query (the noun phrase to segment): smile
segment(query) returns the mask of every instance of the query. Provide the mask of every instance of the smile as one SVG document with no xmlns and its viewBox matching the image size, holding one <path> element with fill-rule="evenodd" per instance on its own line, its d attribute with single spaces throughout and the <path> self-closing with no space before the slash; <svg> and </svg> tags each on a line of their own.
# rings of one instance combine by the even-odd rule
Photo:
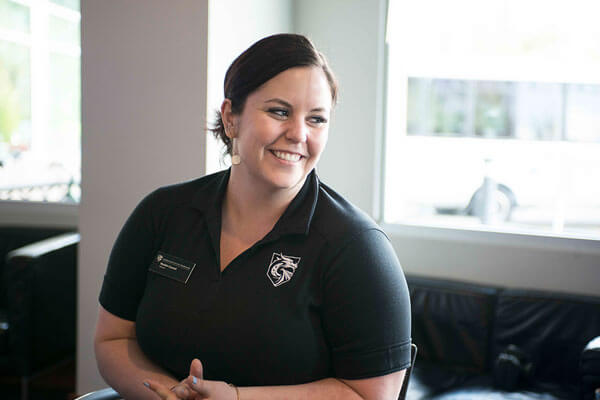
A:
<svg viewBox="0 0 600 400">
<path fill-rule="evenodd" d="M 271 150 L 272 153 L 279 159 L 291 162 L 295 162 L 299 161 L 302 157 L 300 154 L 296 153 L 292 153 L 281 151 L 275 150 Z"/>
</svg>

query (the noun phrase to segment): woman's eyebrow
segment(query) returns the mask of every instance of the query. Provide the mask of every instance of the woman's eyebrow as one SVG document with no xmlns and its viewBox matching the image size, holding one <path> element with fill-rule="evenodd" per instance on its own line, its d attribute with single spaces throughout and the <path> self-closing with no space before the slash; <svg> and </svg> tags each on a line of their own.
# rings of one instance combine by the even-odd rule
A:
<svg viewBox="0 0 600 400">
<path fill-rule="evenodd" d="M 266 100 L 265 103 L 274 102 L 280 104 L 289 108 L 293 108 L 293 106 L 289 103 L 279 98 L 273 98 Z M 313 109 L 309 110 L 312 112 L 324 112 L 327 110 L 323 107 L 318 107 Z"/>
<path fill-rule="evenodd" d="M 292 105 L 289 103 L 279 98 L 273 98 L 265 101 L 265 103 L 273 102 L 278 103 L 285 106 L 289 108 L 292 108 Z"/>
</svg>

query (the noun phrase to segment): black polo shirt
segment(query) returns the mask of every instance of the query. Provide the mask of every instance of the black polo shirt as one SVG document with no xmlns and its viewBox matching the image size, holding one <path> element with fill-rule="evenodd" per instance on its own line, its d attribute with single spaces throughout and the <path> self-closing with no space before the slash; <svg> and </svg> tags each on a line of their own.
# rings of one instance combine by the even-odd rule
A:
<svg viewBox="0 0 600 400">
<path fill-rule="evenodd" d="M 140 203 L 126 222 L 113 247 L 100 296 L 101 305 L 114 315 L 136 322 L 137 339 L 142 350 L 148 357 L 180 379 L 187 376 L 192 358 L 198 358 L 203 362 L 205 379 L 222 380 L 242 386 L 304 383 L 330 377 L 357 379 L 383 375 L 409 367 L 410 361 L 410 307 L 407 287 L 399 262 L 387 237 L 371 219 L 319 180 L 314 170 L 307 178 L 305 184 L 271 231 L 262 239 L 237 257 L 221 273 L 219 265 L 221 205 L 229 177 L 227 170 L 188 182 L 159 189 L 149 195 Z"/>
</svg>

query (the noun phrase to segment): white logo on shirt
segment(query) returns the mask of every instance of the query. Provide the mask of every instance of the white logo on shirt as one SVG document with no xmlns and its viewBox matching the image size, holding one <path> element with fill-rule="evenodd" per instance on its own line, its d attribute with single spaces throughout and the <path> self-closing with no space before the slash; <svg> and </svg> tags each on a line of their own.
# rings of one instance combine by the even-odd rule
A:
<svg viewBox="0 0 600 400">
<path fill-rule="evenodd" d="M 273 253 L 271 261 L 268 268 L 267 275 L 274 286 L 277 287 L 289 281 L 296 270 L 301 259 L 300 257 L 287 256 L 280 253 Z"/>
</svg>

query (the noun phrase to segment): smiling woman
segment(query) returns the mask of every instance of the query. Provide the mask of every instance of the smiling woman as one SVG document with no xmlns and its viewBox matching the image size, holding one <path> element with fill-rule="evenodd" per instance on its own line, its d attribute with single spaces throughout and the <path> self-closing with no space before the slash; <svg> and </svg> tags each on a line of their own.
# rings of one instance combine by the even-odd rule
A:
<svg viewBox="0 0 600 400">
<path fill-rule="evenodd" d="M 236 399 L 300 398 L 389 399 L 398 397 L 405 370 L 410 364 L 410 303 L 405 279 L 395 254 L 384 232 L 367 216 L 318 179 L 314 169 L 326 145 L 331 112 L 338 88 L 325 60 L 308 39 L 300 35 L 282 34 L 268 37 L 254 44 L 233 62 L 226 75 L 224 97 L 214 132 L 222 139 L 232 159 L 232 168 L 192 181 L 158 189 L 143 200 L 128 219 L 113 248 L 102 289 L 95 344 L 98 366 L 105 380 L 126 398 L 187 398 Z"/>
</svg>

